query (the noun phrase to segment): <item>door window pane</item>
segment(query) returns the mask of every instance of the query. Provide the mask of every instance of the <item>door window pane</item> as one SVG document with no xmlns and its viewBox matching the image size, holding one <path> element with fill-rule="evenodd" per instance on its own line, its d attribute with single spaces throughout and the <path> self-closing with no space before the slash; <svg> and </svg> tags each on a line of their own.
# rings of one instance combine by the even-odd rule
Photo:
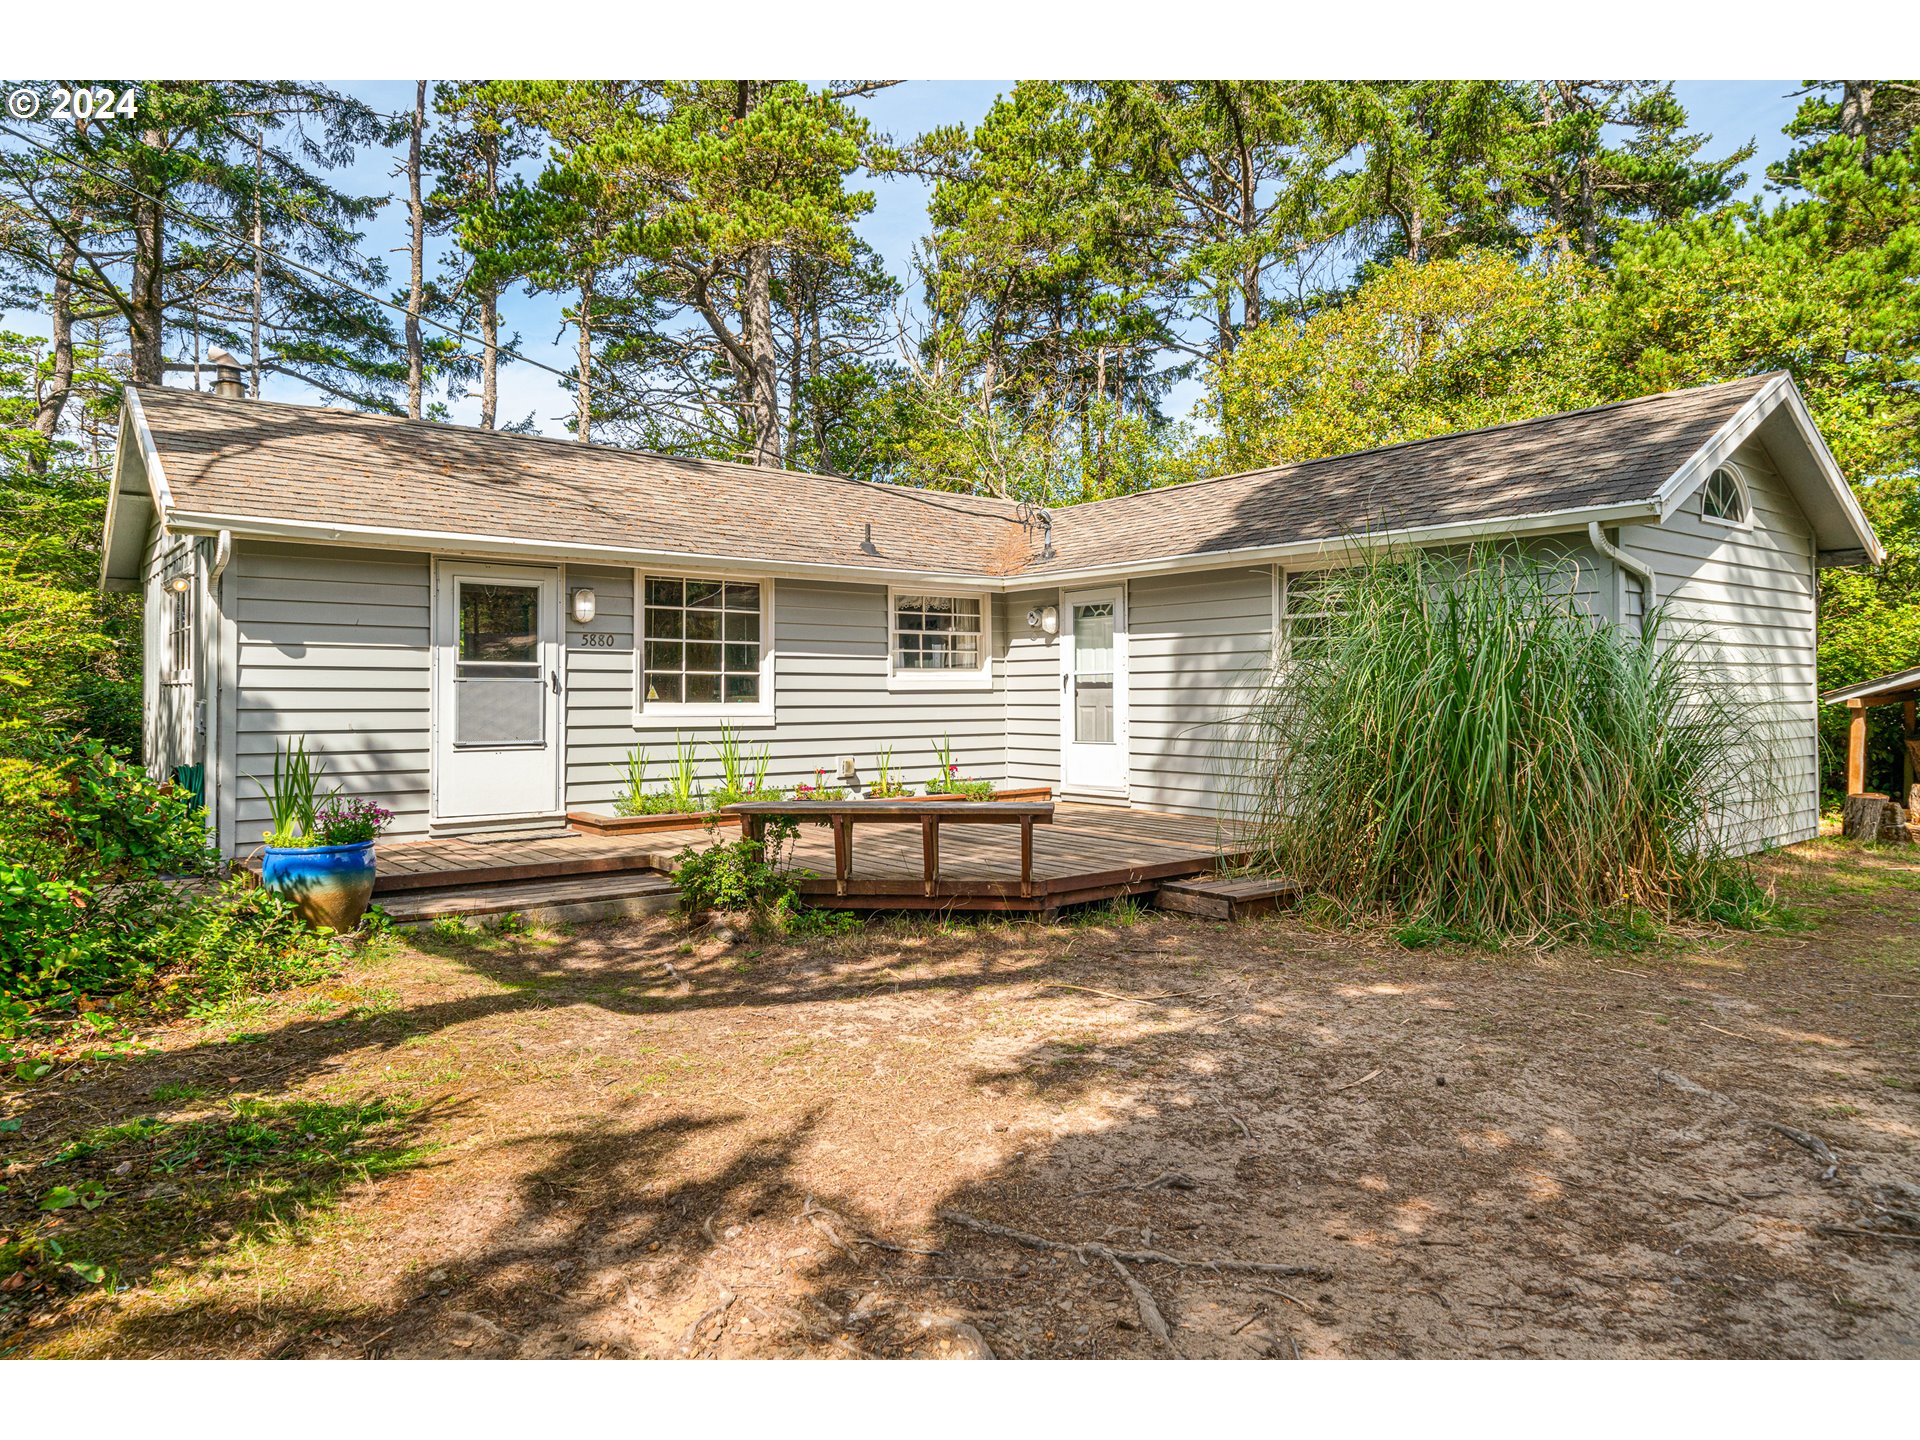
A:
<svg viewBox="0 0 1920 1440">
<path fill-rule="evenodd" d="M 459 586 L 459 660 L 535 665 L 539 664 L 539 589 L 527 586 L 462 582 Z"/>
</svg>

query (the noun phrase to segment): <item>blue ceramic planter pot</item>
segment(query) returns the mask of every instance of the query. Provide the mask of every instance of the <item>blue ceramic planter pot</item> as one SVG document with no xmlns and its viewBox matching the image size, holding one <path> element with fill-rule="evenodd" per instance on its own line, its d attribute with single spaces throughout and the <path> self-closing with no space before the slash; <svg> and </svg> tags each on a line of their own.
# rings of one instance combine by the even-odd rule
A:
<svg viewBox="0 0 1920 1440">
<path fill-rule="evenodd" d="M 325 926 L 341 934 L 355 930 L 369 906 L 376 870 L 373 841 L 347 845 L 291 848 L 265 847 L 262 872 L 262 885 L 292 902 L 310 925 Z"/>
</svg>

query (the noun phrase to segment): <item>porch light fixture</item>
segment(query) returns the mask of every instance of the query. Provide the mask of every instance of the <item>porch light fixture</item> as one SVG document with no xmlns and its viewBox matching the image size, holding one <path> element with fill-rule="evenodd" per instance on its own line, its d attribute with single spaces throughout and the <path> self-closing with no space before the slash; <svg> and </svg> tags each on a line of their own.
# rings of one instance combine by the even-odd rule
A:
<svg viewBox="0 0 1920 1440">
<path fill-rule="evenodd" d="M 571 614 L 575 622 L 584 625 L 592 622 L 596 615 L 596 597 L 594 589 L 583 587 L 571 591 Z"/>
<path fill-rule="evenodd" d="M 172 577 L 168 582 L 167 588 L 174 593 L 183 594 L 191 588 L 191 577 L 185 573 L 180 573 Z"/>
<path fill-rule="evenodd" d="M 1049 636 L 1056 634 L 1058 629 L 1058 609 L 1053 606 L 1031 609 L 1026 616 L 1029 627 L 1039 629 Z"/>
</svg>

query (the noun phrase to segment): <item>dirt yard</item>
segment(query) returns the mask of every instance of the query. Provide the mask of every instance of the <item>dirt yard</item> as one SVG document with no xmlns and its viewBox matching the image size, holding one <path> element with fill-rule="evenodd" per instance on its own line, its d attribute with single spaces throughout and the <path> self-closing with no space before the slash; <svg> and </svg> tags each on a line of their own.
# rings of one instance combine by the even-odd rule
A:
<svg viewBox="0 0 1920 1440">
<path fill-rule="evenodd" d="M 1423 951 L 1293 917 L 1229 927 L 1124 911 L 1078 925 L 902 923 L 805 943 L 719 942 L 662 922 L 543 934 L 429 937 L 370 958 L 338 981 L 169 1026 L 144 1053 L 63 1069 L 6 1095 L 0 1222 L 16 1236 L 35 1224 L 106 1278 L 0 1290 L 0 1354 L 48 1356 L 997 1356 L 1001 1357 L 1920 1356 L 1920 863 L 1820 841 L 1772 865 L 1808 929 L 1758 937 L 1717 933 L 1648 953 Z"/>
</svg>

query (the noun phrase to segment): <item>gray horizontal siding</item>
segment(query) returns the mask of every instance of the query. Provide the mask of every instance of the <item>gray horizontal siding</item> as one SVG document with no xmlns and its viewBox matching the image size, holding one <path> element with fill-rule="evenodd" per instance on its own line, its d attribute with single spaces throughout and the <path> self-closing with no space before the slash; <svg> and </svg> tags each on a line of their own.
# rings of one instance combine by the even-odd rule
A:
<svg viewBox="0 0 1920 1440">
<path fill-rule="evenodd" d="M 235 549 L 225 589 L 236 638 L 233 753 L 238 775 L 235 846 L 251 850 L 268 824 L 262 787 L 270 779 L 276 748 L 299 736 L 325 764 L 322 786 L 375 800 L 395 812 L 392 838 L 420 837 L 426 830 L 430 797 L 431 749 L 430 565 L 427 555 L 242 541 Z"/>
<path fill-rule="evenodd" d="M 888 690 L 888 620 L 886 587 L 782 580 L 774 586 L 774 724 L 743 722 L 738 734 L 747 748 L 769 752 L 768 782 L 784 786 L 812 780 L 817 769 L 833 772 L 838 756 L 854 756 L 863 782 L 873 779 L 880 752 L 890 747 L 894 769 L 917 787 L 938 769 L 932 743 L 950 736 L 957 761 L 969 777 L 1000 781 L 1007 776 L 1004 683 L 1006 671 L 1004 612 L 993 606 L 992 688 L 898 691 Z M 574 649 L 568 651 L 566 793 L 568 806 L 606 811 L 625 784 L 625 757 L 635 745 L 647 749 L 651 787 L 663 786 L 678 740 L 698 746 L 703 784 L 717 784 L 720 772 L 713 746 L 720 737 L 718 721 L 633 725 L 633 658 L 631 642 L 631 580 L 616 581 L 608 571 L 601 594 L 618 593 L 628 628 L 621 651 Z"/>
<path fill-rule="evenodd" d="M 1242 718 L 1271 665 L 1273 614 L 1273 570 L 1269 567 L 1214 570 L 1131 581 L 1128 588 L 1129 790 L 1131 804 L 1152 809 L 1208 816 L 1227 814 L 1239 804 Z"/>
<path fill-rule="evenodd" d="M 1816 675 L 1816 589 L 1810 526 L 1758 439 L 1742 447 L 1735 457 L 1750 485 L 1754 523 L 1749 529 L 1730 528 L 1703 518 L 1700 490 L 1685 498 L 1657 525 L 1624 526 L 1622 543 L 1654 568 L 1671 635 L 1718 669 L 1742 694 L 1755 750 L 1752 763 L 1730 777 L 1723 801 L 1727 836 L 1741 849 L 1793 842 L 1815 836 L 1818 825 L 1818 757 Z"/>
<path fill-rule="evenodd" d="M 1007 776 L 1011 783 L 1058 785 L 1060 778 L 1061 684 L 1060 680 L 1060 639 L 1026 623 L 1028 612 L 1059 606 L 1061 593 L 1057 589 L 1011 592 L 1000 600 L 1006 621 L 1006 672 L 1004 716 Z"/>
</svg>

